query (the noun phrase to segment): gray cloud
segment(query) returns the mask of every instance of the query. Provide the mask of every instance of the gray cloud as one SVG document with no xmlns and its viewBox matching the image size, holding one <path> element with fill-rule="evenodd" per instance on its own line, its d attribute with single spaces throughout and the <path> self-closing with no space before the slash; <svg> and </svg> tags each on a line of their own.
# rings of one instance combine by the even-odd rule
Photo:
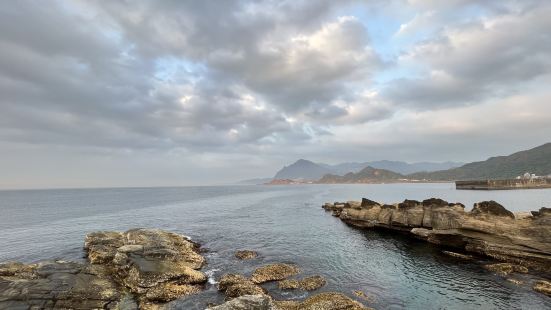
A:
<svg viewBox="0 0 551 310">
<path fill-rule="evenodd" d="M 268 1 L 229 0 L 225 1 L 154 1 L 124 2 L 56 1 L 42 7 L 31 1 L 0 3 L 0 150 L 2 154 L 0 187 L 24 186 L 25 181 L 15 180 L 20 170 L 37 186 L 50 184 L 49 176 L 59 177 L 55 184 L 108 185 L 161 185 L 229 180 L 269 175 L 282 165 L 304 156 L 321 161 L 396 159 L 407 160 L 467 160 L 483 158 L 486 153 L 469 145 L 481 146 L 488 139 L 495 150 L 507 152 L 547 141 L 543 134 L 551 131 L 545 101 L 551 98 L 547 87 L 550 77 L 550 5 L 544 1 L 416 1 Z M 501 115 L 488 122 L 478 119 L 479 115 Z M 385 35 L 399 32 L 401 23 L 406 29 L 401 35 Z M 517 142 L 502 141 L 503 134 Z M 524 116 L 515 118 L 500 110 Z M 71 172 L 61 172 L 64 163 Z M 111 175 L 113 183 L 102 184 Z"/>
<path fill-rule="evenodd" d="M 549 74 L 551 67 L 551 60 L 549 52 L 551 48 L 551 35 L 545 30 L 551 28 L 551 21 L 548 17 L 551 13 L 551 6 L 544 4 L 520 11 L 514 11 L 456 26 L 447 27 L 438 38 L 420 43 L 401 57 L 401 62 L 427 65 L 427 73 L 417 78 L 404 78 L 396 80 L 386 88 L 385 95 L 396 102 L 414 105 L 425 109 L 460 104 L 473 104 L 489 97 L 510 95 L 520 90 L 534 79 Z"/>
</svg>

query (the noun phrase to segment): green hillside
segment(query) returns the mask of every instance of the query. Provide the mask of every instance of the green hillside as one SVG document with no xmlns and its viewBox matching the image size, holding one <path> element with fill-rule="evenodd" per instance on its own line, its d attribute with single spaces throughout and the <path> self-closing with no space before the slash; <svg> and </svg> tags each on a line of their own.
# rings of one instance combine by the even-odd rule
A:
<svg viewBox="0 0 551 310">
<path fill-rule="evenodd" d="M 470 163 L 457 168 L 427 173 L 416 173 L 406 176 L 410 179 L 422 179 L 438 181 L 443 180 L 470 180 L 493 179 L 503 179 L 514 178 L 527 172 L 533 173 L 537 175 L 547 175 L 551 174 L 551 143 L 548 143 L 529 150 L 518 152 L 508 156 L 492 157 L 485 161 Z"/>
</svg>

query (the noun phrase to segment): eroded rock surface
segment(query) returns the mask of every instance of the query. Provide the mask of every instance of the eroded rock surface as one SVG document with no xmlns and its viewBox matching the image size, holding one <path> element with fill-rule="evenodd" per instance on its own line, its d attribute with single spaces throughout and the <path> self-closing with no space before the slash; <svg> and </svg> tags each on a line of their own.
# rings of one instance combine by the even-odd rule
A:
<svg viewBox="0 0 551 310">
<path fill-rule="evenodd" d="M 534 290 L 547 295 L 551 297 L 551 282 L 543 280 L 540 280 L 535 282 L 533 288 Z"/>
<path fill-rule="evenodd" d="M 124 294 L 120 292 L 116 284 L 109 276 L 104 267 L 61 261 L 49 261 L 36 264 L 11 263 L 0 264 L 0 309 L 107 309 L 116 309 L 120 304 Z"/>
<path fill-rule="evenodd" d="M 244 276 L 237 274 L 226 274 L 221 277 L 218 286 L 218 290 L 224 292 L 227 300 L 241 296 L 248 295 L 266 295 L 267 291 L 263 288 Z"/>
<path fill-rule="evenodd" d="M 465 206 L 460 203 L 449 203 L 441 199 L 433 198 L 422 201 L 408 200 L 393 205 L 383 204 L 364 198 L 360 204 L 327 203 L 322 207 L 350 225 L 362 228 L 382 228 L 410 233 L 414 236 L 432 243 L 456 248 L 460 250 L 490 257 L 505 262 L 545 272 L 551 272 L 551 208 L 542 208 L 538 211 L 533 211 L 530 215 L 516 216 L 495 201 L 486 201 L 475 204 L 472 211 L 468 212 L 464 210 Z"/>
<path fill-rule="evenodd" d="M 266 295 L 246 295 L 231 300 L 224 303 L 224 304 L 208 308 L 208 309 L 213 310 L 279 310 L 274 305 L 271 298 Z"/>
<path fill-rule="evenodd" d="M 256 269 L 253 273 L 251 278 L 252 282 L 257 283 L 262 283 L 270 281 L 275 281 L 282 280 L 291 276 L 298 274 L 300 271 L 298 267 L 290 264 L 277 263 L 275 264 L 270 264 Z"/>
<path fill-rule="evenodd" d="M 357 310 L 372 309 L 366 307 L 360 303 L 340 293 L 328 292 L 318 294 L 314 295 L 301 302 L 291 301 L 275 301 L 277 308 L 283 310 Z"/>
<path fill-rule="evenodd" d="M 44 262 L 33 264 L 9 263 L 0 265 L 0 308 L 27 308 L 31 307 L 51 309 L 113 309 L 118 308 L 131 309 L 139 307 L 141 309 L 153 309 L 164 303 L 181 297 L 199 292 L 207 278 L 200 270 L 206 260 L 198 252 L 199 246 L 183 236 L 174 233 L 152 229 L 134 229 L 126 232 L 95 232 L 86 236 L 85 249 L 89 263 L 84 264 L 64 261 Z"/>
<path fill-rule="evenodd" d="M 235 257 L 242 260 L 247 260 L 256 258 L 258 255 L 258 253 L 254 251 L 248 250 L 240 250 L 235 253 Z"/>
</svg>

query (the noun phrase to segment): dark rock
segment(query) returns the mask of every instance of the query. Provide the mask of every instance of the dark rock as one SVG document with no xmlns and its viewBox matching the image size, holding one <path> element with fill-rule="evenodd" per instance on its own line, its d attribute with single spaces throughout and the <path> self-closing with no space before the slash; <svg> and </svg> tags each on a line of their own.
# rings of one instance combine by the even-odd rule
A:
<svg viewBox="0 0 551 310">
<path fill-rule="evenodd" d="M 0 279 L 0 309 L 33 308 L 52 308 L 83 309 L 106 308 L 114 309 L 122 300 L 122 296 L 115 282 L 111 280 L 106 269 L 101 267 L 91 268 L 85 264 L 73 263 L 61 261 L 49 261 L 30 265 L 9 263 L 0 265 L 1 274 Z"/>
<path fill-rule="evenodd" d="M 361 205 L 362 208 L 365 208 L 374 206 L 378 206 L 380 205 L 379 203 L 372 200 L 366 198 L 362 198 Z"/>
<path fill-rule="evenodd" d="M 475 203 L 471 214 L 476 215 L 474 216 L 481 215 L 488 215 L 508 217 L 514 219 L 514 214 L 506 209 L 498 203 L 494 201 L 482 201 L 484 202 Z"/>
<path fill-rule="evenodd" d="M 423 200 L 422 205 L 427 206 L 433 206 L 431 205 L 438 206 L 446 206 L 450 204 L 448 202 L 438 198 L 431 198 L 429 199 Z"/>
<path fill-rule="evenodd" d="M 257 252 L 249 250 L 240 250 L 235 253 L 235 257 L 242 260 L 254 259 L 255 258 L 258 256 Z"/>
</svg>

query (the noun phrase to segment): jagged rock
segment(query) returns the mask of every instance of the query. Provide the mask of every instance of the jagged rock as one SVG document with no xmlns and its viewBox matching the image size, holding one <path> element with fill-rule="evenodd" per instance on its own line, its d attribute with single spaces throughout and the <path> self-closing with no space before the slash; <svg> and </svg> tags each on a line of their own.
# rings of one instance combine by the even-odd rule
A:
<svg viewBox="0 0 551 310">
<path fill-rule="evenodd" d="M 493 201 L 486 201 L 480 202 L 475 204 L 470 214 L 477 215 L 487 215 L 500 216 L 509 217 L 513 219 L 515 218 L 513 213 L 504 208 L 503 206 L 496 202 L 492 200 Z"/>
<path fill-rule="evenodd" d="M 506 262 L 545 272 L 551 272 L 551 208 L 543 208 L 536 212 L 532 212 L 533 216 L 520 216 L 516 218 L 512 213 L 494 201 L 482 202 L 476 204 L 471 212 L 465 212 L 463 203 L 449 203 L 436 197 L 419 202 L 414 200 L 407 200 L 395 205 L 381 205 L 369 200 L 364 201 L 364 206 L 359 209 L 343 207 L 339 212 L 341 220 L 350 225 L 362 228 L 382 228 L 410 233 L 414 236 L 432 243 L 482 255 Z"/>
<path fill-rule="evenodd" d="M 498 264 L 493 264 L 485 265 L 484 268 L 491 271 L 504 276 L 514 272 L 521 273 L 526 273 L 528 272 L 528 268 L 521 266 L 508 263 L 496 263 Z"/>
<path fill-rule="evenodd" d="M 18 263 L 0 264 L 0 308 L 54 308 L 73 309 L 124 308 L 157 309 L 164 303 L 187 295 L 199 292 L 207 279 L 206 275 L 198 270 L 204 263 L 204 259 L 198 252 L 199 246 L 183 236 L 161 230 L 143 229 L 133 229 L 124 233 L 116 232 L 98 232 L 89 234 L 85 241 L 85 249 L 89 260 L 89 264 L 62 261 L 44 262 L 29 265 Z"/>
<path fill-rule="evenodd" d="M 345 208 L 361 209 L 362 205 L 362 202 L 356 201 L 347 201 L 345 204 Z"/>
<path fill-rule="evenodd" d="M 265 283 L 263 282 L 282 280 L 286 278 L 297 274 L 300 272 L 299 268 L 293 265 L 287 264 L 277 263 L 264 266 L 256 269 L 253 273 L 251 278 L 252 282 L 257 283 Z"/>
<path fill-rule="evenodd" d="M 254 259 L 255 258 L 258 256 L 257 252 L 249 250 L 240 250 L 235 253 L 235 257 L 242 260 Z"/>
<path fill-rule="evenodd" d="M 538 292 L 542 293 L 546 295 L 551 296 L 551 282 L 543 280 L 539 280 L 534 283 L 533 289 Z"/>
<path fill-rule="evenodd" d="M 220 280 L 218 286 L 218 290 L 223 291 L 226 296 L 226 300 L 245 295 L 250 295 L 267 294 L 266 290 L 245 277 L 241 275 L 235 274 L 224 274 Z"/>
<path fill-rule="evenodd" d="M 198 252 L 198 245 L 183 236 L 174 233 L 153 229 L 133 229 L 124 233 L 110 232 L 104 232 L 92 233 L 86 236 L 85 249 L 89 258 L 92 263 L 105 265 L 112 270 L 116 281 L 127 288 L 133 293 L 144 295 L 147 300 L 149 295 L 155 300 L 161 299 L 165 301 L 177 298 L 177 292 L 187 295 L 197 291 L 197 287 L 192 285 L 207 282 L 207 275 L 195 269 L 201 268 L 205 260 Z M 158 286 L 172 288 L 165 294 L 160 294 Z"/>
<path fill-rule="evenodd" d="M 290 280 L 283 280 L 278 282 L 278 287 L 281 289 L 300 289 L 310 291 L 318 289 L 322 287 L 326 284 L 326 280 L 321 276 L 310 276 L 312 277 L 307 277 L 300 280 L 296 280 L 292 279 Z"/>
<path fill-rule="evenodd" d="M 361 205 L 362 209 L 363 208 L 375 206 L 379 206 L 381 205 L 377 202 L 366 198 L 362 198 Z"/>
<path fill-rule="evenodd" d="M 359 310 L 372 309 L 366 307 L 360 303 L 340 293 L 326 292 L 311 296 L 302 302 L 288 301 L 284 302 L 276 301 L 275 303 L 279 309 L 284 310 Z"/>
<path fill-rule="evenodd" d="M 208 309 L 213 310 L 277 310 L 277 309 L 269 296 L 265 295 L 246 295 L 231 300 L 224 303 L 224 304 L 208 308 Z"/>
<path fill-rule="evenodd" d="M 36 264 L 27 265 L 19 263 L 0 264 L 0 309 L 37 308 L 93 309 L 98 308 L 114 309 L 121 303 L 122 296 L 116 284 L 111 279 L 106 269 L 102 267 L 91 268 L 84 264 L 61 261 L 49 261 Z"/>
</svg>

